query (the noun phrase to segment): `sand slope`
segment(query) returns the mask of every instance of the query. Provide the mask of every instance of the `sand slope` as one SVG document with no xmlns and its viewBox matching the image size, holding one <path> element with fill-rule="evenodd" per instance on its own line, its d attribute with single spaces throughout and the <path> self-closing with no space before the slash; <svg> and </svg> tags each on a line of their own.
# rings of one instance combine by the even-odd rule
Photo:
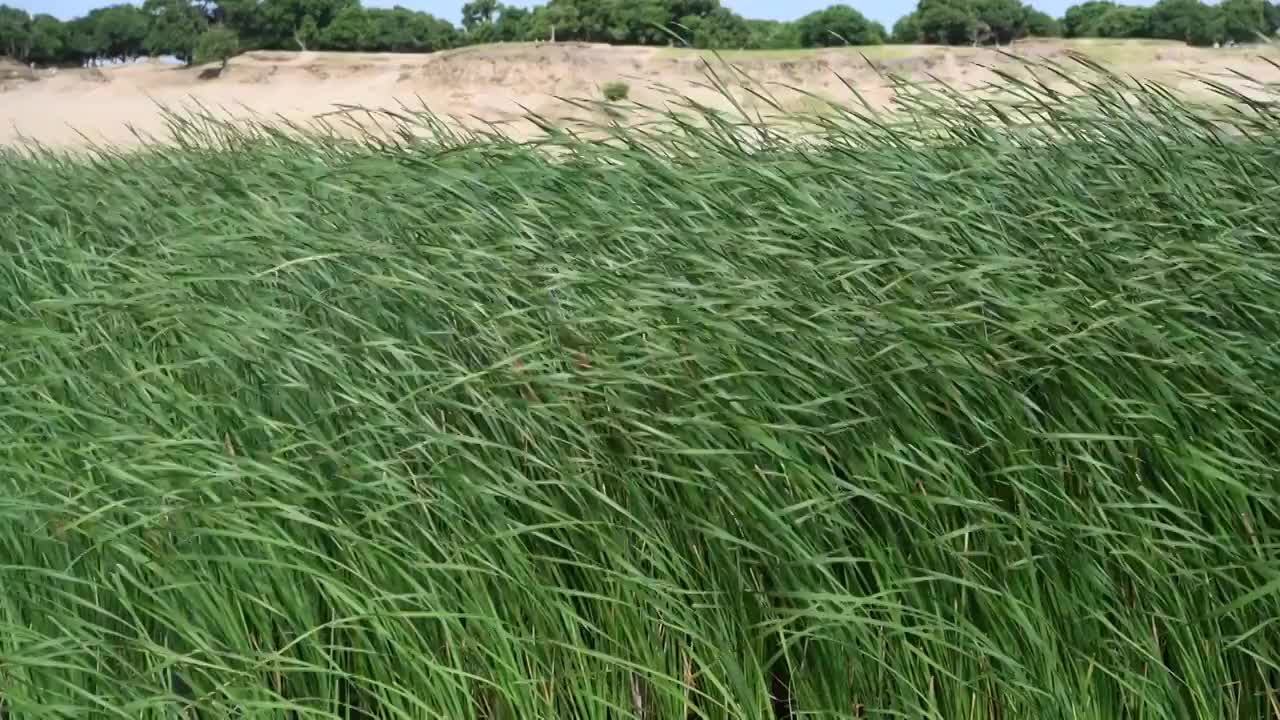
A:
<svg viewBox="0 0 1280 720">
<path fill-rule="evenodd" d="M 254 52 L 235 58 L 222 78 L 200 80 L 200 70 L 146 62 L 117 68 L 24 72 L 11 66 L 8 79 L 0 76 L 0 143 L 20 141 L 24 137 L 53 145 L 81 145 L 89 140 L 125 144 L 138 143 L 134 130 L 151 135 L 166 133 L 160 106 L 180 107 L 198 104 L 234 116 L 277 117 L 304 123 L 334 112 L 340 104 L 394 109 L 406 105 L 458 117 L 475 126 L 487 120 L 506 124 L 506 131 L 517 135 L 533 131 L 521 118 L 526 109 L 559 119 L 585 114 L 559 98 L 598 98 L 601 84 L 620 79 L 630 82 L 633 101 L 662 105 L 674 91 L 714 106 L 727 107 L 727 102 L 707 82 L 704 55 L 689 51 L 563 43 L 483 46 L 427 55 Z M 757 82 L 764 83 L 788 109 L 802 109 L 816 102 L 796 90 L 834 99 L 853 99 L 843 82 L 850 82 L 872 104 L 887 105 L 892 94 L 880 73 L 887 71 L 920 81 L 935 77 L 961 89 L 977 88 L 996 78 L 990 67 L 1016 68 L 1017 63 L 989 49 L 886 46 L 877 48 L 784 52 L 729 53 L 725 57 Z M 1157 42 L 1033 42 L 1020 43 L 1013 51 L 1025 57 L 1065 59 L 1068 50 L 1082 51 L 1115 69 L 1187 87 L 1193 83 L 1180 75 L 1187 71 L 1215 76 L 1228 84 L 1244 85 L 1228 68 L 1267 82 L 1280 82 L 1280 70 L 1257 57 L 1260 52 L 1280 59 L 1280 47 L 1211 50 Z M 741 101 L 758 109 L 765 104 L 741 92 Z"/>
</svg>

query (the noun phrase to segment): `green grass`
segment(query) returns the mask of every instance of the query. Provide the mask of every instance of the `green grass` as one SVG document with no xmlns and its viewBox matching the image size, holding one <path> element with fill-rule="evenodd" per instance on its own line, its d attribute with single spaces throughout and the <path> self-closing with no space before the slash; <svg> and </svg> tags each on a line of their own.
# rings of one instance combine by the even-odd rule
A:
<svg viewBox="0 0 1280 720">
<path fill-rule="evenodd" d="M 176 118 L 174 145 L 85 157 L 9 152 L 0 162 L 0 689 L 13 718 L 312 718 L 769 718 L 782 695 L 796 718 L 1276 718 L 1279 687 L 1280 529 L 1280 146 L 1275 111 L 1241 109 L 1234 120 L 1257 138 L 1222 144 L 1202 113 L 1150 88 L 1128 98 L 1105 83 L 1077 102 L 1014 85 L 1020 109 L 917 93 L 901 125 L 850 115 L 813 121 L 808 142 L 714 117 L 664 130 L 617 130 L 609 141 L 406 140 L 398 146 L 225 129 Z"/>
</svg>

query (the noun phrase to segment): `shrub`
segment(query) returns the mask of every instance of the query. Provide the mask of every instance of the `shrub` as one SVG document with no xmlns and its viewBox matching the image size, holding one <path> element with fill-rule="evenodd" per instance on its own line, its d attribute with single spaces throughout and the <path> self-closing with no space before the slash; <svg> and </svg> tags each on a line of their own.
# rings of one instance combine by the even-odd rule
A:
<svg viewBox="0 0 1280 720">
<path fill-rule="evenodd" d="M 604 96 L 607 101 L 616 102 L 627 99 L 629 92 L 629 85 L 621 81 L 614 81 L 605 84 L 602 90 Z"/>
<path fill-rule="evenodd" d="M 239 52 L 239 42 L 238 35 L 232 30 L 223 26 L 216 26 L 201 35 L 198 40 L 195 51 L 196 62 L 202 64 L 216 61 L 220 61 L 222 67 L 225 68 L 228 60 Z"/>
</svg>

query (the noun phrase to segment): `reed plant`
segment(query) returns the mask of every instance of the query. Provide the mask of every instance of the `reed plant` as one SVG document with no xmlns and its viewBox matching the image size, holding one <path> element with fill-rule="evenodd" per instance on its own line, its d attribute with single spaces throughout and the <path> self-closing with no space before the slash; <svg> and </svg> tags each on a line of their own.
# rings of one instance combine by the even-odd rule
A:
<svg viewBox="0 0 1280 720">
<path fill-rule="evenodd" d="M 551 126 L 539 142 L 453 133 L 407 115 L 402 132 L 351 139 L 176 115 L 168 143 L 73 156 L 39 148 L 3 150 L 0 171 L 0 696 L 11 718 L 753 719 L 783 718 L 1280 719 L 1280 126 L 1274 104 L 1231 93 L 1217 109 L 1194 106 L 1158 87 L 1104 76 L 1073 96 L 1009 75 L 1002 103 L 902 84 L 902 110 L 890 118 L 857 103 L 780 127 L 746 113 L 731 118 L 689 104 L 658 127 L 613 122 L 594 136 Z"/>
</svg>

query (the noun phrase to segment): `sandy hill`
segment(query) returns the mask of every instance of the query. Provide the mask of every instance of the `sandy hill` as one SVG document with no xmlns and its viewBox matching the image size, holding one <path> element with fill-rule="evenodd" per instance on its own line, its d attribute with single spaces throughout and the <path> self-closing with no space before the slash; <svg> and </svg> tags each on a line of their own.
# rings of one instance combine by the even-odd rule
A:
<svg viewBox="0 0 1280 720">
<path fill-rule="evenodd" d="M 221 77 L 201 80 L 202 68 L 183 68 L 149 61 L 115 68 L 32 72 L 20 66 L 0 67 L 0 143 L 32 138 L 52 145 L 79 144 L 84 137 L 116 143 L 137 142 L 128 125 L 150 135 L 165 132 L 159 105 L 178 107 L 195 103 L 229 115 L 275 117 L 301 123 L 332 113 L 342 105 L 395 109 L 403 105 L 467 119 L 510 123 L 508 131 L 520 134 L 524 108 L 558 119 L 582 114 L 563 98 L 599 98 L 601 85 L 618 79 L 630 83 L 632 100 L 659 105 L 677 92 L 717 107 L 727 104 L 706 82 L 704 59 L 718 63 L 712 55 L 680 50 L 562 43 L 482 46 L 426 55 L 255 51 L 235 58 Z M 844 82 L 849 82 L 871 103 L 887 104 L 892 95 L 881 73 L 887 71 L 917 80 L 936 78 L 959 88 L 977 88 L 994 79 L 991 67 L 1017 67 L 1016 61 L 988 49 L 915 46 L 807 51 L 734 52 L 722 56 L 757 83 L 764 83 L 788 109 L 802 109 L 816 102 L 803 93 L 836 99 L 852 99 Z M 1228 69 L 1269 82 L 1280 82 L 1280 70 L 1256 56 L 1261 52 L 1280 58 L 1280 48 L 1211 50 L 1157 42 L 1036 41 L 1017 44 L 1013 51 L 1024 57 L 1064 59 L 1069 50 L 1081 51 L 1115 69 L 1176 84 L 1190 84 L 1181 74 L 1188 71 L 1240 82 Z M 760 103 L 743 92 L 744 103 Z"/>
<path fill-rule="evenodd" d="M 4 57 L 0 57 L 0 92 L 16 88 L 25 83 L 35 81 L 38 76 L 34 70 L 27 66 L 13 61 Z"/>
</svg>

